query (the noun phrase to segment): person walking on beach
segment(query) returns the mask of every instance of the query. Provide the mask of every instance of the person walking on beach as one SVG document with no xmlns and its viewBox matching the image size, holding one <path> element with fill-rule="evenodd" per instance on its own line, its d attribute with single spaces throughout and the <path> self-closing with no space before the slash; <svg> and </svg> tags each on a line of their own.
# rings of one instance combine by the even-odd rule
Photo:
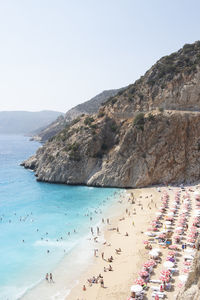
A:
<svg viewBox="0 0 200 300">
<path fill-rule="evenodd" d="M 93 236 L 94 233 L 93 228 L 91 226 L 91 232 Z"/>
<path fill-rule="evenodd" d="M 102 288 L 104 288 L 104 282 L 103 278 L 101 278 L 100 283 Z"/>
<path fill-rule="evenodd" d="M 109 218 L 107 218 L 107 224 L 109 224 Z"/>
<path fill-rule="evenodd" d="M 48 282 L 49 281 L 48 276 L 48 272 L 46 275 L 46 281 Z"/>
<path fill-rule="evenodd" d="M 99 235 L 100 231 L 99 232 L 99 227 L 97 227 L 97 235 Z"/>
<path fill-rule="evenodd" d="M 102 252 L 101 254 L 103 261 L 104 259 L 104 252 Z"/>
<path fill-rule="evenodd" d="M 53 280 L 52 273 L 50 273 L 50 282 L 54 283 L 52 282 L 55 282 Z"/>
</svg>

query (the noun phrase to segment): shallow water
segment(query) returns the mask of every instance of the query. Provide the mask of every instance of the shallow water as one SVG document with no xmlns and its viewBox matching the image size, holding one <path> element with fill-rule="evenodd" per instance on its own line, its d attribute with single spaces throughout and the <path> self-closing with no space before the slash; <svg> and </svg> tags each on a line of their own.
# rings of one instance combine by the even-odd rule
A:
<svg viewBox="0 0 200 300">
<path fill-rule="evenodd" d="M 70 186 L 37 182 L 34 177 L 34 173 L 19 166 L 20 162 L 33 154 L 40 144 L 36 142 L 30 142 L 29 138 L 21 136 L 12 136 L 0 135 L 0 248 L 0 300 L 15 300 L 29 288 L 38 282 L 59 263 L 63 256 L 71 251 L 89 231 L 90 226 L 94 225 L 101 219 L 101 215 L 114 200 L 114 193 L 121 191 L 116 189 L 108 189 L 79 186 Z"/>
</svg>

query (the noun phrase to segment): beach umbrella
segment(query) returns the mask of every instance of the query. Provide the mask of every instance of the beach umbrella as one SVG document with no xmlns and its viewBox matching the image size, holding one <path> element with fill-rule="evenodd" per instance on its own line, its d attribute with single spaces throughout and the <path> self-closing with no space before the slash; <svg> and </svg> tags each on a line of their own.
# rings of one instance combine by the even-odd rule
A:
<svg viewBox="0 0 200 300">
<path fill-rule="evenodd" d="M 165 221 L 166 226 L 167 225 L 171 225 L 171 221 Z"/>
<path fill-rule="evenodd" d="M 171 274 L 170 270 L 162 270 L 161 273 L 161 275 L 164 275 L 169 276 Z"/>
<path fill-rule="evenodd" d="M 188 277 L 188 275 L 181 275 L 178 277 L 181 282 L 186 282 L 186 281 Z"/>
<path fill-rule="evenodd" d="M 192 249 L 186 249 L 185 252 L 190 253 L 192 255 L 196 254 L 194 253 L 196 252 Z"/>
<path fill-rule="evenodd" d="M 189 234 L 189 235 L 187 236 L 192 238 L 196 236 L 197 235 L 193 232 Z"/>
<path fill-rule="evenodd" d="M 147 271 L 143 270 L 140 272 L 139 271 L 139 275 L 142 277 L 147 277 L 149 274 Z"/>
<path fill-rule="evenodd" d="M 156 265 L 156 261 L 152 259 L 147 262 L 152 266 L 155 266 Z"/>
<path fill-rule="evenodd" d="M 193 260 L 193 256 L 189 255 L 184 255 L 184 259 L 186 259 Z"/>
<path fill-rule="evenodd" d="M 189 273 L 189 269 L 186 268 L 184 269 L 183 270 L 184 273 Z"/>
<path fill-rule="evenodd" d="M 164 262 L 163 266 L 165 267 L 163 268 L 168 268 L 169 269 L 173 267 L 174 265 L 174 263 L 170 261 L 165 261 L 167 262 Z"/>
<path fill-rule="evenodd" d="M 149 245 L 149 241 L 145 240 L 142 242 L 147 245 L 148 243 Z"/>
<path fill-rule="evenodd" d="M 157 252 L 160 253 L 161 252 L 160 248 L 153 248 L 152 250 Z"/>
<path fill-rule="evenodd" d="M 191 243 L 195 243 L 195 240 L 193 239 L 188 239 L 187 242 Z"/>
<path fill-rule="evenodd" d="M 163 214 L 161 212 L 157 212 L 155 213 L 157 216 L 161 216 Z"/>
<path fill-rule="evenodd" d="M 131 292 L 139 293 L 143 290 L 141 286 L 142 285 L 136 284 L 138 285 L 132 285 L 130 291 L 131 289 Z"/>
<path fill-rule="evenodd" d="M 177 226 L 176 231 L 179 230 L 183 230 L 183 227 L 178 227 Z"/>
<path fill-rule="evenodd" d="M 154 257 L 158 257 L 159 255 L 159 253 L 157 251 L 151 250 L 149 253 L 150 256 Z"/>
<path fill-rule="evenodd" d="M 169 251 L 168 254 L 170 256 L 175 256 L 176 255 L 175 251 Z"/>
<path fill-rule="evenodd" d="M 172 212 L 170 212 L 166 215 L 170 216 L 174 216 L 174 213 Z"/>
<path fill-rule="evenodd" d="M 162 275 L 158 278 L 163 282 L 169 282 L 170 278 L 168 277 L 170 276 Z"/>
<path fill-rule="evenodd" d="M 158 238 L 162 238 L 161 239 L 163 238 L 163 240 L 166 236 L 166 234 L 162 234 L 164 233 L 160 234 L 159 233 Z"/>
<path fill-rule="evenodd" d="M 141 285 L 141 286 L 145 284 L 145 281 L 141 278 L 140 277 L 136 279 L 135 282 L 136 284 Z"/>
<path fill-rule="evenodd" d="M 175 239 L 181 239 L 183 237 L 179 235 L 172 237 Z"/>
<path fill-rule="evenodd" d="M 155 234 L 151 232 L 145 232 L 144 234 L 148 236 L 155 236 Z"/>
</svg>

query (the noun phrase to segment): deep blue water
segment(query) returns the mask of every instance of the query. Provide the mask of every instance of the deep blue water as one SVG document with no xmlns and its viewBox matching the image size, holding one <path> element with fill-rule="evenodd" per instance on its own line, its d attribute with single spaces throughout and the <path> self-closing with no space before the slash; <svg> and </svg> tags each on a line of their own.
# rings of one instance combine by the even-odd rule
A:
<svg viewBox="0 0 200 300">
<path fill-rule="evenodd" d="M 0 300 L 15 299 L 30 286 L 36 283 L 43 278 L 45 273 L 49 271 L 56 266 L 63 256 L 67 253 L 78 243 L 79 239 L 87 234 L 91 225 L 96 223 L 101 217 L 101 211 L 104 211 L 113 200 L 113 196 L 117 189 L 92 188 L 81 186 L 70 186 L 37 182 L 35 179 L 34 173 L 19 166 L 19 163 L 34 153 L 40 144 L 36 142 L 30 142 L 27 137 L 19 136 L 13 136 L 0 135 Z M 92 222 L 89 220 L 92 216 Z M 47 254 L 47 250 L 51 251 Z"/>
</svg>

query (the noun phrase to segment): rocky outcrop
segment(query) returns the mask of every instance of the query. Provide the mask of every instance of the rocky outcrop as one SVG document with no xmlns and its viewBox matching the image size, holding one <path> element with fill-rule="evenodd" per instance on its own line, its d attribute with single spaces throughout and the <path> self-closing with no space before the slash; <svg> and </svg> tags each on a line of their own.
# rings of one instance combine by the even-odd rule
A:
<svg viewBox="0 0 200 300">
<path fill-rule="evenodd" d="M 66 127 L 65 126 L 71 122 L 79 116 L 83 114 L 92 114 L 97 112 L 101 105 L 111 97 L 115 96 L 118 92 L 124 89 L 123 87 L 122 89 L 118 89 L 108 90 L 104 91 L 91 99 L 85 102 L 74 107 L 68 111 L 66 113 L 64 116 L 60 116 L 54 121 L 50 124 L 44 128 L 35 132 L 35 133 L 32 139 L 35 140 L 39 141 L 43 143 L 57 134 L 62 130 Z"/>
<path fill-rule="evenodd" d="M 186 45 L 179 51 L 158 61 L 142 78 L 118 93 L 116 96 L 110 98 L 99 110 L 98 114 L 90 116 L 80 116 L 37 151 L 36 155 L 24 162 L 23 166 L 34 170 L 38 180 L 52 182 L 57 182 L 69 184 L 83 184 L 97 186 L 140 187 L 154 184 L 192 182 L 200 179 L 200 115 L 199 111 L 200 105 L 200 41 L 190 45 Z"/>
<path fill-rule="evenodd" d="M 135 125 L 132 119 L 124 121 L 117 121 L 108 116 L 92 121 L 92 127 L 84 126 L 84 117 L 76 124 L 65 130 L 51 141 L 46 143 L 43 147 L 38 150 L 35 156 L 23 163 L 25 167 L 33 169 L 36 173 L 37 179 L 50 182 L 58 182 L 70 184 L 83 184 L 97 186 L 138 187 L 167 182 L 172 183 L 191 182 L 199 179 L 200 169 L 200 140 L 199 136 L 200 128 L 200 113 L 191 113 L 168 112 L 164 113 L 145 114 L 143 121 L 139 120 Z"/>
<path fill-rule="evenodd" d="M 200 298 L 200 251 L 197 250 L 195 258 L 193 262 L 193 265 L 192 270 L 189 274 L 188 278 L 184 286 L 179 293 L 176 299 L 177 300 L 199 300 Z"/>
</svg>

